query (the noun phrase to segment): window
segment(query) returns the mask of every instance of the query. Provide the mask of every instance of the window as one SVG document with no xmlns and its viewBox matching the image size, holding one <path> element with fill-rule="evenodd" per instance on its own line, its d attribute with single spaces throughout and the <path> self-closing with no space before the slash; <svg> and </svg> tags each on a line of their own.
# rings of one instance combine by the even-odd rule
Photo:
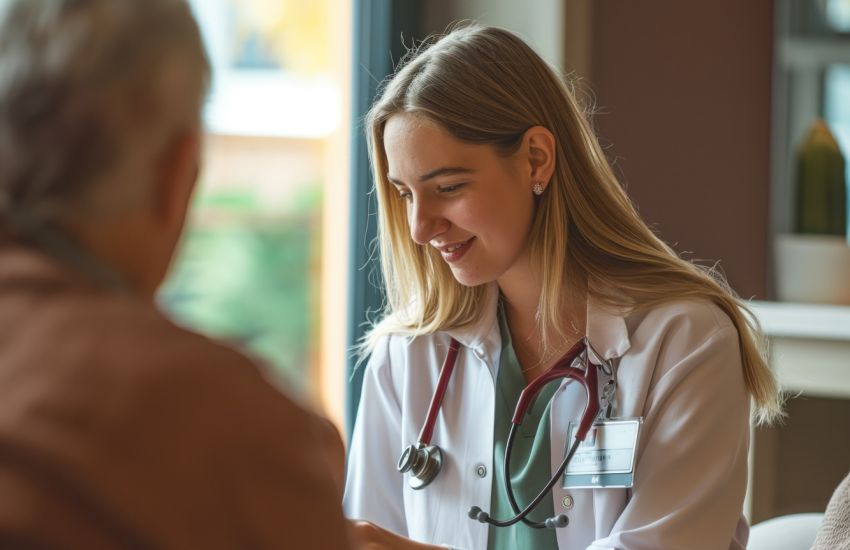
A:
<svg viewBox="0 0 850 550">
<path fill-rule="evenodd" d="M 205 159 L 187 232 L 170 277 L 158 299 L 177 322 L 235 344 L 273 368 L 291 392 L 324 405 L 331 418 L 342 423 L 344 341 L 345 337 L 345 288 L 348 200 L 348 121 L 351 8 L 349 0 L 189 0 L 198 18 L 213 67 L 212 89 L 205 110 Z"/>
</svg>

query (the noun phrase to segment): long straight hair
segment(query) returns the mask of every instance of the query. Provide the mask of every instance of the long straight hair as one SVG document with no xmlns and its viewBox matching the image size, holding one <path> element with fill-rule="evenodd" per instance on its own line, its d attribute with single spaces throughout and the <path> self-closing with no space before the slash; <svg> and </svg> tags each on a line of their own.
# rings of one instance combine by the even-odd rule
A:
<svg viewBox="0 0 850 550">
<path fill-rule="evenodd" d="M 554 134 L 556 143 L 556 170 L 536 209 L 529 238 L 530 256 L 543 275 L 538 321 L 542 334 L 567 334 L 562 308 L 571 286 L 586 285 L 587 296 L 597 302 L 626 312 L 680 299 L 706 300 L 719 306 L 737 328 L 746 387 L 755 401 L 755 420 L 762 424 L 780 417 L 782 405 L 778 385 L 766 362 L 766 346 L 757 321 L 716 270 L 681 259 L 647 227 L 617 180 L 569 83 L 561 79 L 523 40 L 502 29 L 471 25 L 456 29 L 408 54 L 366 117 L 367 136 L 378 204 L 379 242 L 386 297 L 384 316 L 365 337 L 361 352 L 367 352 L 380 337 L 389 333 L 426 334 L 478 321 L 485 286 L 466 287 L 457 282 L 434 248 L 418 245 L 411 239 L 406 210 L 387 180 L 387 161 L 383 143 L 385 123 L 395 114 L 410 113 L 430 119 L 461 141 L 492 146 L 503 155 L 512 153 L 529 127 L 544 126 Z"/>
</svg>

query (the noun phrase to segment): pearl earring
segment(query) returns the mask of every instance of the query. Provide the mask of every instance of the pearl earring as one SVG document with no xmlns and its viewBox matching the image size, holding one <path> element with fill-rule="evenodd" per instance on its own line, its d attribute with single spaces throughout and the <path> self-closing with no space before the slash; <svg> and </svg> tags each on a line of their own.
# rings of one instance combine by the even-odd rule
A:
<svg viewBox="0 0 850 550">
<path fill-rule="evenodd" d="M 532 190 L 535 195 L 540 196 L 544 192 L 544 188 L 542 182 L 535 182 L 533 185 Z"/>
</svg>

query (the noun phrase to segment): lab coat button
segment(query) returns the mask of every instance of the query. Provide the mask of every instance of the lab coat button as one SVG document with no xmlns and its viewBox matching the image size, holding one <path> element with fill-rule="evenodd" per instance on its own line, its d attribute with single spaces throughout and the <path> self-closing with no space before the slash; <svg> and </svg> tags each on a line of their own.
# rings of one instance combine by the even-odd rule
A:
<svg viewBox="0 0 850 550">
<path fill-rule="evenodd" d="M 485 465 L 480 463 L 475 466 L 475 471 L 479 478 L 485 478 L 487 474 L 487 469 Z"/>
<path fill-rule="evenodd" d="M 572 496 L 570 495 L 565 495 L 562 501 L 562 505 L 564 509 L 569 510 L 573 508 L 574 504 L 574 500 Z"/>
</svg>

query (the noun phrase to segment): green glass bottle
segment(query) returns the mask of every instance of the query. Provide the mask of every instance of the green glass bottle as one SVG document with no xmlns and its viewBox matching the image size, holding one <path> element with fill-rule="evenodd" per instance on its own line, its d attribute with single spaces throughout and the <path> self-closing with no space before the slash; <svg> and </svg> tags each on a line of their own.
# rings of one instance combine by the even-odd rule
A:
<svg viewBox="0 0 850 550">
<path fill-rule="evenodd" d="M 837 142 L 824 121 L 819 119 L 811 127 L 798 153 L 797 161 L 795 231 L 804 234 L 820 234 L 845 236 L 847 229 L 847 197 L 845 161 Z"/>
</svg>

